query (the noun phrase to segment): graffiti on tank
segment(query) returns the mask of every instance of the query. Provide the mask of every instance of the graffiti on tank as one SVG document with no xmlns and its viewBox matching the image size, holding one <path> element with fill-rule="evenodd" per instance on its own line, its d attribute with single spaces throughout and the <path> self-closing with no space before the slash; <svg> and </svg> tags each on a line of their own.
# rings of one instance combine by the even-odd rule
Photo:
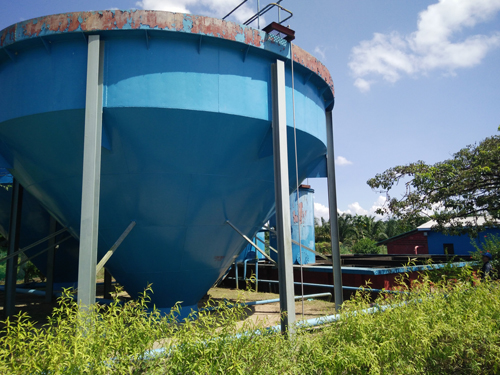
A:
<svg viewBox="0 0 500 375">
<path fill-rule="evenodd" d="M 303 202 L 299 202 L 298 207 L 298 216 L 295 210 L 293 212 L 293 220 L 294 224 L 301 223 L 299 224 L 303 224 L 304 219 L 307 213 L 307 210 L 304 211 L 303 208 Z"/>
</svg>

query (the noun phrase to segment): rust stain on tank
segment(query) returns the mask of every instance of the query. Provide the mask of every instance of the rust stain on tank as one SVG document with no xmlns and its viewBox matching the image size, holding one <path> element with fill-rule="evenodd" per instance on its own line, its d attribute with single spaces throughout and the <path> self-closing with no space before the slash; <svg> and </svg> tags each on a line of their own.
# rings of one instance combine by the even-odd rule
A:
<svg viewBox="0 0 500 375">
<path fill-rule="evenodd" d="M 260 46 L 262 42 L 261 34 L 260 31 L 252 28 L 249 28 L 245 29 L 245 43 L 248 44 L 256 46 Z"/>
<path fill-rule="evenodd" d="M 294 44 L 293 47 L 293 57 L 294 61 L 304 66 L 315 73 L 319 75 L 330 87 L 332 91 L 333 95 L 335 95 L 334 88 L 333 80 L 330 73 L 326 67 L 317 59 L 306 51 L 299 47 Z"/>
<path fill-rule="evenodd" d="M 0 32 L 0 46 L 2 47 L 23 39 L 57 33 L 76 32 L 88 32 L 102 30 L 151 29 L 168 30 L 209 36 L 243 43 L 260 48 L 265 48 L 264 39 L 265 33 L 260 30 L 215 18 L 187 14 L 145 10 L 128 11 L 114 10 L 106 10 L 104 11 L 81 12 L 51 15 L 22 22 L 8 27 Z M 321 62 L 298 46 L 293 45 L 293 57 L 294 61 L 304 66 L 320 76 L 330 87 L 334 94 L 333 80 L 328 70 Z M 22 34 L 18 33 L 21 27 Z"/>
<path fill-rule="evenodd" d="M 0 36 L 0 46 L 2 46 L 5 44 L 15 40 L 16 26 L 17 25 L 12 25 L 3 30 Z"/>
</svg>

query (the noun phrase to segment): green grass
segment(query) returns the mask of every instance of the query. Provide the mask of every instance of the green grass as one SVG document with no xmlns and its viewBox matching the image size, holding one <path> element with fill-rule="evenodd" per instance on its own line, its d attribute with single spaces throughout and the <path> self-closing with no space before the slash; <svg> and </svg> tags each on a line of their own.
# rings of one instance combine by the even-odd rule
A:
<svg viewBox="0 0 500 375">
<path fill-rule="evenodd" d="M 5 374 L 222 374 L 493 374 L 500 373 L 500 289 L 497 283 L 476 281 L 470 269 L 466 268 L 452 279 L 441 278 L 424 274 L 419 282 L 412 282 L 412 294 L 381 295 L 374 304 L 395 306 L 383 312 L 368 314 L 361 312 L 373 304 L 367 293 L 360 293 L 343 305 L 343 315 L 341 321 L 312 330 L 300 329 L 291 340 L 278 333 L 268 333 L 259 325 L 240 318 L 246 314 L 245 307 L 227 308 L 222 306 L 215 312 L 200 313 L 196 319 L 179 324 L 173 316 L 163 317 L 156 311 L 149 313 L 146 308 L 147 296 L 121 306 L 115 304 L 108 307 L 93 306 L 88 314 L 79 314 L 72 299 L 62 299 L 49 324 L 42 329 L 36 329 L 27 316 L 23 315 L 6 322 L 0 338 L 0 373 Z M 164 351 L 159 355 L 145 354 L 149 349 L 163 347 Z M 399 287 L 408 290 L 408 282 L 402 279 Z"/>
</svg>

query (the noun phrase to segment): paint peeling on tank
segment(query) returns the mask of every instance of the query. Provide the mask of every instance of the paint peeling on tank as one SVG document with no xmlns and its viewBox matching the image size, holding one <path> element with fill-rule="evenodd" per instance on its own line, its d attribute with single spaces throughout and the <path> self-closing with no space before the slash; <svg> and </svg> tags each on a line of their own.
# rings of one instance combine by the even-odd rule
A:
<svg viewBox="0 0 500 375">
<path fill-rule="evenodd" d="M 0 47 L 5 45 L 9 45 L 15 42 L 15 38 L 17 26 L 17 24 L 9 27 L 3 30 L 0 34 Z"/>
<path fill-rule="evenodd" d="M 4 47 L 20 41 L 36 37 L 65 33 L 78 32 L 89 32 L 103 30 L 125 30 L 138 29 L 175 31 L 208 36 L 238 42 L 279 54 L 283 58 L 290 58 L 290 44 L 285 41 L 276 41 L 271 38 L 263 31 L 231 22 L 204 16 L 159 11 L 139 10 L 105 10 L 99 11 L 59 14 L 42 17 L 22 22 L 8 27 L 0 32 L 0 47 Z M 318 75 L 329 85 L 333 93 L 333 81 L 326 67 L 315 58 L 299 47 L 294 46 L 294 61 L 306 67 Z"/>
<path fill-rule="evenodd" d="M 240 34 L 242 33 L 236 35 L 234 40 L 239 42 L 243 43 L 245 42 L 245 38 L 244 34 Z"/>
<path fill-rule="evenodd" d="M 183 21 L 183 32 L 190 33 L 193 27 L 193 24 L 192 20 L 186 17 Z"/>
<path fill-rule="evenodd" d="M 317 59 L 301 48 L 293 44 L 293 60 L 298 63 L 304 66 L 310 70 L 315 73 L 320 77 L 327 83 L 331 90 L 334 96 L 334 87 L 333 80 L 327 68 Z"/>
</svg>

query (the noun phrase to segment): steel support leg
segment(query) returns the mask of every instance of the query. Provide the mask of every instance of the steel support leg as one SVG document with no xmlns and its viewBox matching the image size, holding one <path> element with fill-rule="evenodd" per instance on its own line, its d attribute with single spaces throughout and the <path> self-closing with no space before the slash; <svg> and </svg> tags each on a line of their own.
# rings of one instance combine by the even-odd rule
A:
<svg viewBox="0 0 500 375">
<path fill-rule="evenodd" d="M 110 272 L 106 269 L 105 268 L 104 277 L 104 298 L 107 299 L 111 299 L 112 280 L 112 276 Z"/>
<path fill-rule="evenodd" d="M 53 297 L 54 272 L 55 251 L 56 251 L 55 247 L 56 239 L 57 238 L 53 237 L 47 242 L 50 247 L 47 254 L 47 259 L 46 284 L 45 302 L 51 302 Z M 49 230 L 49 236 L 56 232 L 57 228 L 57 222 L 51 215 L 50 219 Z"/>
<path fill-rule="evenodd" d="M 334 146 L 332 111 L 327 111 L 326 114 L 327 140 L 327 173 L 328 187 L 329 209 L 331 234 L 332 248 L 333 277 L 334 285 L 334 298 L 336 310 L 338 313 L 343 302 L 342 276 L 340 254 L 338 227 L 337 208 L 336 183 L 335 172 Z"/>
<path fill-rule="evenodd" d="M 90 35 L 88 41 L 87 83 L 86 92 L 85 127 L 83 174 L 80 239 L 78 286 L 78 301 L 80 308 L 86 308 L 95 302 L 96 288 L 96 275 L 98 231 L 100 185 L 101 155 L 102 125 L 102 87 L 103 43 L 101 43 L 99 35 Z"/>
<path fill-rule="evenodd" d="M 237 291 L 239 288 L 239 279 L 238 264 L 236 260 L 235 262 L 235 273 L 236 287 Z"/>
<path fill-rule="evenodd" d="M 294 329 L 295 317 L 294 283 L 291 234 L 290 208 L 289 197 L 290 193 L 289 186 L 288 161 L 286 115 L 285 74 L 285 66 L 283 61 L 277 60 L 276 64 L 272 64 L 272 117 L 273 139 L 274 169 L 275 194 L 276 204 L 276 223 L 278 259 L 279 294 L 280 295 L 281 327 L 282 333 L 293 333 Z"/>
<path fill-rule="evenodd" d="M 19 248 L 20 229 L 22 208 L 23 192 L 23 188 L 15 178 L 12 185 L 13 190 L 12 195 L 9 230 L 8 255 L 15 253 Z M 17 280 L 18 258 L 17 255 L 8 259 L 6 265 L 5 290 L 5 317 L 9 317 L 15 314 L 15 297 Z"/>
</svg>

